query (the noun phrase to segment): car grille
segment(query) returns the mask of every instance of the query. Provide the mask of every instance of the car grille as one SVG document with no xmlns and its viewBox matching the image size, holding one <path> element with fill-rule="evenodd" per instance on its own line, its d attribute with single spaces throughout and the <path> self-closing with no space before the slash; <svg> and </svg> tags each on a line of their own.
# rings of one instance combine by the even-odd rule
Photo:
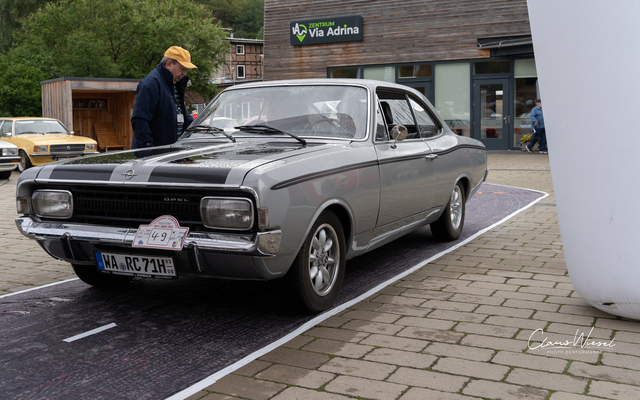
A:
<svg viewBox="0 0 640 400">
<path fill-rule="evenodd" d="M 55 145 L 50 145 L 50 152 L 70 152 L 68 151 L 75 152 L 80 152 L 84 151 L 86 145 L 82 144 L 53 144 Z"/>
<path fill-rule="evenodd" d="M 141 224 L 147 224 L 156 218 L 163 215 L 171 215 L 179 221 L 180 225 L 198 230 L 203 227 L 199 209 L 202 193 L 185 190 L 122 188 L 77 188 L 72 190 L 74 198 L 74 215 L 73 220 L 77 222 L 136 228 Z"/>
</svg>

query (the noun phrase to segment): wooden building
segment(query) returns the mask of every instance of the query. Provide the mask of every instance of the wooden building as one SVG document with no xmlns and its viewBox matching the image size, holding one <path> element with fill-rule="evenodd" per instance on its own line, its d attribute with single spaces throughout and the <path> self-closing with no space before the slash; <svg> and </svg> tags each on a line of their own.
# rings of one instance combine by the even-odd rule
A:
<svg viewBox="0 0 640 400">
<path fill-rule="evenodd" d="M 231 45 L 229 51 L 225 56 L 225 62 L 213 77 L 217 86 L 223 88 L 239 83 L 254 81 L 259 81 L 263 79 L 263 41 L 256 39 L 247 39 L 231 37 L 227 39 Z"/>
<path fill-rule="evenodd" d="M 92 138 L 96 140 L 101 151 L 123 149 L 129 149 L 132 141 L 133 131 L 130 120 L 136 96 L 136 88 L 139 80 L 121 79 L 74 78 L 64 77 L 41 82 L 43 116 L 59 119 L 68 129 L 78 135 Z"/>
<path fill-rule="evenodd" d="M 530 131 L 528 114 L 538 98 L 537 79 L 526 0 L 406 0 L 402 2 L 387 2 L 363 0 L 267 0 L 265 5 L 264 46 L 264 79 L 335 78 L 375 79 L 399 83 L 416 88 L 428 98 L 455 132 L 482 140 L 489 149 L 521 148 L 520 137 Z"/>
</svg>

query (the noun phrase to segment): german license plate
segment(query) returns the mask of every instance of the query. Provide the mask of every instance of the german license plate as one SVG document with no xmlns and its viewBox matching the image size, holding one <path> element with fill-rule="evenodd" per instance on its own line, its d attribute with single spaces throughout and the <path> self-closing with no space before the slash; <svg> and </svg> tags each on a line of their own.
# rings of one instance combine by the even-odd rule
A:
<svg viewBox="0 0 640 400">
<path fill-rule="evenodd" d="M 113 274 L 157 278 L 173 278 L 177 277 L 176 269 L 172 257 L 164 257 L 141 255 L 137 255 L 109 253 L 95 251 L 95 256 L 98 268 L 103 272 Z"/>
</svg>

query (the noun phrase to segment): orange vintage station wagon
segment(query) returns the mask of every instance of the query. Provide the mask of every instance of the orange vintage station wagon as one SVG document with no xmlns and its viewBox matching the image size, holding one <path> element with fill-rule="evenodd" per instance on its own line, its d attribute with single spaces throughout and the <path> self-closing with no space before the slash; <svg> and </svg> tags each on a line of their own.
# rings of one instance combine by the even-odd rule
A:
<svg viewBox="0 0 640 400">
<path fill-rule="evenodd" d="M 21 172 L 32 166 L 45 164 L 54 161 L 91 154 L 97 154 L 97 141 L 81 136 L 74 136 L 59 120 L 51 118 L 23 117 L 0 118 L 0 140 L 12 143 L 18 147 L 20 160 L 18 168 Z"/>
</svg>

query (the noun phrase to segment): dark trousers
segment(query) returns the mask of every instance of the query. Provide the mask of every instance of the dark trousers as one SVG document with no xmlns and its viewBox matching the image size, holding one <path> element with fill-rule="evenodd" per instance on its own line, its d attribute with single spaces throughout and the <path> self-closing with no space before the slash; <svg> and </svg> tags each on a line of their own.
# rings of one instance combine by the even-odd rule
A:
<svg viewBox="0 0 640 400">
<path fill-rule="evenodd" d="M 531 142 L 529 146 L 528 146 L 531 151 L 538 140 L 540 141 L 540 151 L 547 151 L 547 147 L 546 134 L 545 128 L 537 128 L 535 132 L 533 133 Z"/>
</svg>

